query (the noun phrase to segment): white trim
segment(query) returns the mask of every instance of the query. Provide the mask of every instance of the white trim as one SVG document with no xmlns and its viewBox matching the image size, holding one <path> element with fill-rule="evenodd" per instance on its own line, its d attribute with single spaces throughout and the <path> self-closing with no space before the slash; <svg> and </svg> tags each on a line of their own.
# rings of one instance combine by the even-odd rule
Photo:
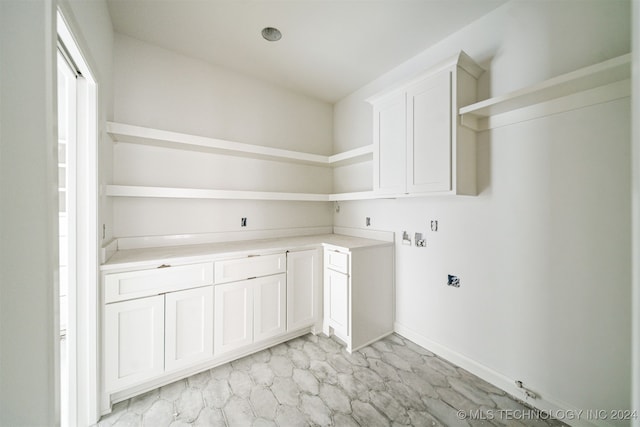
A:
<svg viewBox="0 0 640 427">
<path fill-rule="evenodd" d="M 552 396 L 540 397 L 534 400 L 528 399 L 521 389 L 516 387 L 515 380 L 508 377 L 472 359 L 449 348 L 433 341 L 408 327 L 396 322 L 394 326 L 395 332 L 439 356 L 456 365 L 525 402 L 530 405 L 545 412 L 552 413 L 560 411 L 569 412 L 575 414 L 581 413 L 579 409 Z M 563 419 L 562 422 L 574 427 L 592 427 L 596 425 L 584 419 Z M 598 426 L 605 427 L 614 427 L 605 421 L 599 421 Z"/>
<path fill-rule="evenodd" d="M 64 325 L 60 321 L 61 331 L 63 326 L 66 332 L 65 344 L 66 348 L 66 369 L 61 369 L 61 385 L 65 385 L 67 391 L 66 395 L 61 395 L 61 425 L 77 425 L 77 351 L 77 318 L 75 309 L 77 302 L 77 281 L 79 264 L 77 246 L 79 233 L 77 227 L 78 217 L 77 210 L 78 206 L 77 175 L 78 156 L 77 143 L 78 112 L 77 108 L 79 92 L 76 71 L 71 66 L 66 58 L 59 52 L 57 56 L 58 81 L 65 80 L 65 90 L 57 93 L 58 98 L 65 97 L 66 112 L 58 111 L 58 119 L 59 129 L 66 128 L 67 132 L 64 141 L 66 158 L 61 162 L 58 158 L 58 165 L 64 163 L 65 175 L 64 191 L 65 195 L 65 213 L 64 230 L 58 230 L 64 232 L 66 245 L 66 254 L 60 253 L 60 259 L 66 259 L 67 277 L 65 285 L 67 289 L 66 296 L 66 313 L 61 313 L 64 305 L 60 304 L 60 319 L 66 319 Z M 66 118 L 65 122 L 61 123 L 61 117 Z M 58 144 L 64 140 L 59 137 Z M 64 286 L 61 279 L 60 287 Z M 58 238 L 61 243 L 63 238 Z M 66 376 L 62 375 L 66 370 Z"/>
<path fill-rule="evenodd" d="M 78 188 L 78 247 L 77 256 L 78 276 L 77 283 L 84 283 L 76 288 L 77 344 L 75 351 L 77 362 L 76 374 L 77 378 L 76 421 L 78 425 L 91 425 L 98 421 L 99 414 L 98 333 L 98 280 L 99 258 L 98 213 L 98 160 L 97 155 L 99 138 L 97 68 L 89 54 L 90 50 L 84 39 L 71 9 L 66 0 L 58 1 L 57 28 L 58 34 L 82 74 L 78 88 L 80 92 L 78 102 L 85 104 L 79 106 L 78 135 L 79 144 L 78 151 L 78 171 L 80 178 L 76 181 L 83 186 Z"/>
</svg>

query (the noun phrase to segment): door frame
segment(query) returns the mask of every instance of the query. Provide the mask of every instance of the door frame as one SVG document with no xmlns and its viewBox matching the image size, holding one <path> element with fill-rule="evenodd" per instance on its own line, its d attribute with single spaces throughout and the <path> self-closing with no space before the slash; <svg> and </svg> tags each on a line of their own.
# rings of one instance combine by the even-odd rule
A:
<svg viewBox="0 0 640 427">
<path fill-rule="evenodd" d="M 82 75 L 77 81 L 77 89 L 76 200 L 76 287 L 68 291 L 74 293 L 75 307 L 69 307 L 75 314 L 69 316 L 68 334 L 74 334 L 75 348 L 69 347 L 69 360 L 76 362 L 69 369 L 74 369 L 75 384 L 69 384 L 70 397 L 76 397 L 69 400 L 68 417 L 70 425 L 92 425 L 99 419 L 99 409 L 98 330 L 98 290 L 99 240 L 98 192 L 99 186 L 98 151 L 99 131 L 98 82 L 95 63 L 88 54 L 89 50 L 86 41 L 80 36 L 81 32 L 72 12 L 66 2 L 57 2 L 57 36 L 63 44 Z"/>
</svg>

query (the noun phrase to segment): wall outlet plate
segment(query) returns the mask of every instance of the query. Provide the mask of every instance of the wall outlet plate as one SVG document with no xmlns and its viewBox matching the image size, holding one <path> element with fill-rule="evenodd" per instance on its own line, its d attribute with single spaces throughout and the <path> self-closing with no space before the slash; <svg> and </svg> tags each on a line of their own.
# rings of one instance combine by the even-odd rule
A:
<svg viewBox="0 0 640 427">
<path fill-rule="evenodd" d="M 402 244 L 411 246 L 411 239 L 406 231 L 403 231 L 402 240 Z"/>
<path fill-rule="evenodd" d="M 460 287 L 460 281 L 458 277 L 454 275 L 448 275 L 448 279 L 447 284 L 449 286 L 456 287 L 456 288 Z"/>
</svg>

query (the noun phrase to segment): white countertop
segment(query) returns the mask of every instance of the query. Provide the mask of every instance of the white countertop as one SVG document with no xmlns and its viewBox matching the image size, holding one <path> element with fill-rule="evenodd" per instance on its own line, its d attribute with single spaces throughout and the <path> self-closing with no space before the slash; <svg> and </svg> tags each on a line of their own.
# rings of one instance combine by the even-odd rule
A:
<svg viewBox="0 0 640 427">
<path fill-rule="evenodd" d="M 323 234 L 318 235 L 264 239 L 175 246 L 120 250 L 116 251 L 101 267 L 102 271 L 118 270 L 123 269 L 156 267 L 162 264 L 179 264 L 195 262 L 210 261 L 217 258 L 259 253 L 263 254 L 281 252 L 288 250 L 300 250 L 322 246 L 338 249 L 355 250 L 360 248 L 391 245 L 391 242 L 337 234 Z"/>
</svg>

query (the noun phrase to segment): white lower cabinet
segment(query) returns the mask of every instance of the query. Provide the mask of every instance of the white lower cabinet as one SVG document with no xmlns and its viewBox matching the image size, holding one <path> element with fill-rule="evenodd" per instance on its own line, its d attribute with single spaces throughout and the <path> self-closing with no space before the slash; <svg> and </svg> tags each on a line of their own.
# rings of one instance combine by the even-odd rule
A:
<svg viewBox="0 0 640 427">
<path fill-rule="evenodd" d="M 369 249 L 335 250 L 324 252 L 318 248 L 254 255 L 192 264 L 123 271 L 104 274 L 102 282 L 102 389 L 101 412 L 109 413 L 112 402 L 128 398 L 161 385 L 264 348 L 279 341 L 322 328 L 328 333 L 333 333 L 346 341 L 349 352 L 392 331 L 393 245 Z"/>
<path fill-rule="evenodd" d="M 216 285 L 215 290 L 214 351 L 216 355 L 230 351 L 252 343 L 253 339 L 253 285 L 252 281 L 248 280 L 247 281 L 235 282 L 223 285 Z"/>
<path fill-rule="evenodd" d="M 105 305 L 104 315 L 105 322 L 104 335 L 104 356 L 105 388 L 110 391 L 120 390 L 156 377 L 164 372 L 164 296 L 160 295 Z"/>
<path fill-rule="evenodd" d="M 214 350 L 216 355 L 220 355 L 280 334 L 286 332 L 286 275 L 281 273 L 276 275 L 229 283 L 215 286 L 215 293 Z"/>
<path fill-rule="evenodd" d="M 349 315 L 349 279 L 347 274 L 328 269 L 324 272 L 326 273 L 325 282 L 326 286 L 325 291 L 327 306 L 326 314 L 327 318 L 325 321 L 333 330 L 336 335 L 345 341 L 347 341 L 350 334 L 348 321 Z"/>
<path fill-rule="evenodd" d="M 287 330 L 291 331 L 306 327 L 315 326 L 321 320 L 322 294 L 322 276 L 321 251 L 317 249 L 291 252 L 287 253 Z"/>
<path fill-rule="evenodd" d="M 258 342 L 282 334 L 286 332 L 286 291 L 287 287 L 285 274 L 278 275 L 255 279 L 253 288 L 254 296 L 254 323 L 253 328 L 254 332 L 253 341 Z"/>
<path fill-rule="evenodd" d="M 213 357 L 213 286 L 208 286 L 160 295 L 109 304 L 105 305 L 105 388 L 110 391 L 117 391 L 153 378 L 163 373 L 190 366 Z"/>
<path fill-rule="evenodd" d="M 165 297 L 165 370 L 167 371 L 183 368 L 198 362 L 211 358 L 213 354 L 213 329 L 214 307 L 214 293 L 213 286 L 207 286 L 183 291 L 167 293 Z"/>
</svg>

